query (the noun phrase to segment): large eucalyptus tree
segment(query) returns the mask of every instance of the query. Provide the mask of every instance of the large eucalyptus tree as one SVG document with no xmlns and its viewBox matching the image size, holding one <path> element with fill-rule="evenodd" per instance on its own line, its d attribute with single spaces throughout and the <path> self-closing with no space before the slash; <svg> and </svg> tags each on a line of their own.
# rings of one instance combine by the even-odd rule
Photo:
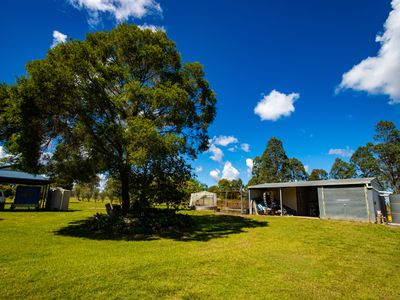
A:
<svg viewBox="0 0 400 300">
<path fill-rule="evenodd" d="M 143 30 L 134 25 L 123 24 L 109 32 L 89 33 L 84 41 L 70 40 L 50 50 L 45 58 L 27 63 L 27 76 L 20 79 L 14 87 L 2 88 L 1 99 L 3 110 L 0 122 L 8 127 L 1 132 L 0 139 L 8 150 L 17 156 L 20 166 L 26 169 L 37 170 L 47 146 L 52 145 L 54 154 L 47 165 L 54 174 L 69 173 L 68 180 L 82 180 L 96 173 L 103 172 L 121 182 L 123 207 L 127 209 L 130 204 L 130 193 L 145 205 L 149 196 L 172 198 L 182 182 L 186 181 L 191 170 L 185 158 L 193 158 L 208 147 L 208 127 L 215 117 L 216 98 L 207 81 L 202 66 L 198 63 L 183 63 L 174 43 L 161 31 Z"/>
</svg>

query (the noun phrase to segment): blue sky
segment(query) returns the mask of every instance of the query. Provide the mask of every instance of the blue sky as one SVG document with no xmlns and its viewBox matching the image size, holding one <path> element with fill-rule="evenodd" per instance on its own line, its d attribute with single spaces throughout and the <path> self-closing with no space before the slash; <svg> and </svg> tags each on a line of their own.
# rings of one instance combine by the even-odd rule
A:
<svg viewBox="0 0 400 300">
<path fill-rule="evenodd" d="M 184 61 L 199 61 L 204 65 L 207 78 L 217 94 L 217 118 L 208 131 L 213 139 L 212 152 L 202 154 L 192 165 L 196 168 L 199 180 L 210 185 L 215 183 L 214 177 L 241 178 L 245 183 L 249 180 L 246 160 L 262 154 L 269 138 L 275 136 L 282 140 L 288 155 L 300 159 L 309 169 L 322 168 L 329 170 L 335 158 L 340 157 L 347 160 L 352 150 L 372 140 L 375 124 L 382 119 L 394 121 L 399 127 L 400 98 L 400 0 L 349 0 L 327 1 L 302 0 L 272 1 L 263 0 L 241 1 L 95 0 L 69 0 L 13 1 L 3 1 L 0 22 L 3 45 L 0 49 L 0 81 L 13 84 L 17 76 L 24 74 L 24 66 L 28 61 L 43 58 L 53 43 L 53 31 L 59 31 L 55 42 L 64 40 L 64 35 L 82 40 L 87 32 L 112 29 L 119 22 L 158 26 L 167 32 L 168 36 L 175 41 Z"/>
</svg>

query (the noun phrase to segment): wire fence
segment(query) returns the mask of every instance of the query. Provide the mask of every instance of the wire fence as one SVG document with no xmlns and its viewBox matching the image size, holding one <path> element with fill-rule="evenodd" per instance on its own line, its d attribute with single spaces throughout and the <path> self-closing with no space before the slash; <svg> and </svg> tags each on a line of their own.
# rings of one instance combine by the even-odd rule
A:
<svg viewBox="0 0 400 300">
<path fill-rule="evenodd" d="M 217 192 L 217 208 L 221 211 L 225 212 L 240 213 L 246 214 L 249 210 L 248 194 L 245 192 L 235 191 L 231 192 L 233 191 L 226 192 L 222 191 L 223 192 Z"/>
</svg>

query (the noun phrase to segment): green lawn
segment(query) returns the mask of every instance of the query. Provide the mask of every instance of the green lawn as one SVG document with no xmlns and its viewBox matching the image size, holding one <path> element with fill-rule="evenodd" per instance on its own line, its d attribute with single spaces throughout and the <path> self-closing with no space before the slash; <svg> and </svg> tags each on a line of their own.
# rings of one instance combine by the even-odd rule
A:
<svg viewBox="0 0 400 300">
<path fill-rule="evenodd" d="M 71 203 L 72 212 L 0 212 L 0 299 L 7 299 L 153 299 L 157 298 L 178 299 L 295 299 L 324 298 L 400 299 L 400 229 L 377 225 L 290 217 L 248 217 L 216 215 L 203 213 L 195 215 L 197 226 L 180 239 L 172 237 L 137 240 L 122 239 L 114 240 L 78 231 L 75 226 L 105 206 L 101 203 Z"/>
</svg>

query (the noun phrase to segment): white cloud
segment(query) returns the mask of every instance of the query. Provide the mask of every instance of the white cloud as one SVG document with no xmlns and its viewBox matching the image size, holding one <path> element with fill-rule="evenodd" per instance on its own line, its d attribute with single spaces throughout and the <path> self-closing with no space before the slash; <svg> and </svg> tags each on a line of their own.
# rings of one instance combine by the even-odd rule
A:
<svg viewBox="0 0 400 300">
<path fill-rule="evenodd" d="M 101 14 L 107 13 L 112 15 L 119 23 L 126 21 L 130 18 L 135 18 L 140 19 L 150 14 L 162 14 L 162 10 L 160 4 L 154 0 L 68 0 L 71 5 L 78 9 L 83 9 L 87 10 L 89 17 L 88 21 L 91 26 L 94 26 L 99 23 Z"/>
<path fill-rule="evenodd" d="M 307 173 L 308 173 L 309 169 L 309 166 L 308 165 L 304 165 L 304 168 Z"/>
<path fill-rule="evenodd" d="M 260 117 L 262 121 L 267 120 L 275 121 L 284 116 L 288 116 L 295 111 L 294 102 L 301 96 L 297 93 L 292 93 L 287 95 L 276 90 L 272 90 L 269 94 L 265 96 L 259 101 L 254 109 L 254 113 Z"/>
<path fill-rule="evenodd" d="M 229 136 L 221 135 L 217 137 L 215 136 L 209 140 L 210 146 L 209 150 L 207 151 L 213 153 L 213 154 L 210 158 L 215 161 L 220 162 L 222 162 L 222 158 L 224 154 L 222 150 L 218 147 L 216 146 L 221 146 L 225 147 L 229 145 L 238 143 L 238 139 L 233 136 Z M 234 145 L 226 150 L 232 152 L 236 152 L 237 146 L 238 145 Z"/>
<path fill-rule="evenodd" d="M 219 174 L 220 176 L 220 171 L 219 169 L 215 169 L 215 170 L 210 171 L 209 175 L 217 182 L 220 180 Z"/>
<path fill-rule="evenodd" d="M 253 160 L 251 158 L 247 158 L 246 160 L 247 172 L 248 176 L 251 176 L 253 167 Z"/>
<path fill-rule="evenodd" d="M 152 31 L 152 32 L 163 31 L 161 32 L 166 32 L 165 28 L 163 26 L 159 26 L 148 24 L 144 24 L 142 25 L 138 25 L 139 28 L 143 30 L 148 29 Z"/>
<path fill-rule="evenodd" d="M 338 149 L 330 149 L 327 154 L 334 155 L 345 157 L 351 157 L 354 152 L 354 150 L 350 149 L 347 145 L 345 149 L 336 148 Z"/>
<path fill-rule="evenodd" d="M 228 146 L 229 144 L 233 144 L 238 142 L 238 139 L 236 137 L 232 136 L 220 136 L 218 137 L 214 137 L 213 139 L 213 143 L 217 145 L 224 146 Z"/>
<path fill-rule="evenodd" d="M 391 4 L 393 9 L 390 13 L 384 25 L 384 34 L 376 37 L 376 42 L 380 43 L 381 47 L 376 56 L 366 58 L 358 64 L 353 66 L 351 70 L 344 74 L 338 90 L 346 89 L 350 89 L 367 92 L 371 94 L 384 94 L 390 97 L 392 103 L 400 103 L 400 0 L 392 0 Z"/>
<path fill-rule="evenodd" d="M 236 180 L 240 178 L 240 174 L 238 170 L 228 161 L 227 161 L 224 166 L 222 173 L 222 178 L 229 180 Z"/>
<path fill-rule="evenodd" d="M 51 47 L 52 48 L 53 48 L 58 45 L 58 44 L 63 43 L 67 40 L 67 35 L 64 34 L 56 30 L 54 30 L 53 33 L 53 41 Z"/>
<path fill-rule="evenodd" d="M 250 145 L 248 143 L 244 143 L 242 144 L 241 145 L 241 149 L 245 152 L 250 152 Z"/>
<path fill-rule="evenodd" d="M 195 172 L 197 173 L 201 173 L 203 171 L 203 167 L 202 166 L 198 166 L 195 168 Z"/>
<path fill-rule="evenodd" d="M 210 156 L 211 159 L 218 162 L 222 162 L 223 152 L 220 148 L 217 147 L 213 144 L 211 144 L 209 149 L 208 152 L 211 152 L 213 155 Z"/>
</svg>

